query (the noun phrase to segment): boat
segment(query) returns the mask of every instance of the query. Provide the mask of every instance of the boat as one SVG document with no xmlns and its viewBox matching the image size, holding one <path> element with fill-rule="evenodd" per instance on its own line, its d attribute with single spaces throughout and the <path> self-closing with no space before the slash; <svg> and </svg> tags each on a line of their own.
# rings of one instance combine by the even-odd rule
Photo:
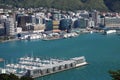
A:
<svg viewBox="0 0 120 80">
<path fill-rule="evenodd" d="M 19 58 L 19 60 L 17 64 L 8 64 L 4 67 L 6 68 L 0 68 L 0 72 L 1 74 L 4 73 L 8 74 L 12 73 L 18 76 L 19 77 L 24 76 L 28 76 L 34 78 L 40 77 L 51 74 L 63 71 L 74 68 L 86 65 L 87 64 L 89 64 L 86 61 L 85 57 L 83 56 L 79 57 L 78 57 L 67 59 L 68 60 L 59 59 L 55 59 L 51 58 L 47 59 L 43 59 L 36 57 L 37 58 L 29 57 L 23 57 Z"/>
<path fill-rule="evenodd" d="M 107 34 L 111 34 L 116 33 L 116 30 L 108 30 L 104 32 Z"/>
<path fill-rule="evenodd" d="M 63 35 L 63 38 L 68 38 L 77 37 L 79 35 L 77 33 L 73 32 L 71 33 L 67 33 Z"/>
</svg>

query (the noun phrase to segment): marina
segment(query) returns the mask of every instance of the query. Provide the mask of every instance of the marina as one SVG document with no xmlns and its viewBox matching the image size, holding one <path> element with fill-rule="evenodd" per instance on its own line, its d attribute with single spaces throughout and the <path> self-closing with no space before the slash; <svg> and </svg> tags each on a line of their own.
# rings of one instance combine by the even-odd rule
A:
<svg viewBox="0 0 120 80">
<path fill-rule="evenodd" d="M 11 64 L 6 64 L 4 69 L 0 68 L 1 75 L 2 73 L 11 74 L 9 73 L 15 74 L 15 75 L 20 77 L 23 76 L 29 76 L 33 78 L 35 78 L 47 75 L 58 72 L 66 70 L 73 68 L 74 68 L 86 65 L 87 63 L 84 56 L 80 57 L 78 57 L 72 58 L 68 60 L 54 59 L 52 58 L 48 60 L 43 60 L 45 59 L 41 60 L 40 58 L 26 57 L 24 57 L 20 58 L 18 63 L 14 64 L 13 63 Z"/>
<path fill-rule="evenodd" d="M 58 39 L 69 38 L 78 36 L 81 35 L 75 32 L 68 33 L 64 32 L 65 33 L 58 33 L 52 32 L 50 33 L 31 33 L 30 35 L 30 33 L 22 35 L 22 36 L 18 38 L 21 40 L 33 40 L 37 39 L 44 40 L 54 40 Z"/>
</svg>

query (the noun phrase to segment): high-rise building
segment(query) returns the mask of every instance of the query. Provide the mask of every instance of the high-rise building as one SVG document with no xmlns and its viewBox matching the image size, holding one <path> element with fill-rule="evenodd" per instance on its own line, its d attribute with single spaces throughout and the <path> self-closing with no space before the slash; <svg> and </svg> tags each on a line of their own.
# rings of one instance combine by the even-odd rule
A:
<svg viewBox="0 0 120 80">
<path fill-rule="evenodd" d="M 32 23 L 32 20 L 34 24 L 34 19 L 33 21 L 31 15 L 19 15 L 17 18 L 18 25 L 16 26 L 21 27 L 22 27 L 23 31 L 26 31 L 26 24 L 28 23 Z"/>
<path fill-rule="evenodd" d="M 25 27 L 26 25 L 26 17 L 22 15 L 20 16 L 18 16 L 17 21 L 18 21 L 18 25 L 16 26 L 21 27 Z"/>
<path fill-rule="evenodd" d="M 46 20 L 45 23 L 45 28 L 46 26 L 45 31 L 49 31 L 53 30 L 53 24 L 52 20 Z"/>
<path fill-rule="evenodd" d="M 77 28 L 86 28 L 88 25 L 88 20 L 83 18 L 81 18 L 77 19 L 74 23 L 74 26 L 72 27 Z"/>
<path fill-rule="evenodd" d="M 6 35 L 15 35 L 15 31 L 14 20 L 13 18 L 8 18 L 5 22 L 4 24 Z"/>
<path fill-rule="evenodd" d="M 5 35 L 5 29 L 3 25 L 4 24 L 0 24 L 0 36 Z"/>
<path fill-rule="evenodd" d="M 91 12 L 91 17 L 89 18 L 92 18 L 93 22 L 94 20 L 95 26 L 93 27 L 98 27 L 100 22 L 100 16 L 98 11 L 94 10 L 95 11 Z"/>
<path fill-rule="evenodd" d="M 4 20 L 3 16 L 1 19 L 0 17 L 0 36 L 5 35 L 5 29 L 4 24 L 6 20 L 5 18 Z"/>
<path fill-rule="evenodd" d="M 31 22 L 32 24 L 36 24 L 36 16 L 35 15 L 31 15 Z"/>
<path fill-rule="evenodd" d="M 62 30 L 70 30 L 71 29 L 72 21 L 71 19 L 62 19 L 61 21 L 60 19 L 59 29 Z"/>
<path fill-rule="evenodd" d="M 88 27 L 93 27 L 91 28 L 95 27 L 95 23 L 92 18 L 90 14 L 90 18 L 88 20 Z"/>
<path fill-rule="evenodd" d="M 100 21 L 99 27 L 104 28 L 105 26 L 105 16 L 101 16 Z"/>
</svg>

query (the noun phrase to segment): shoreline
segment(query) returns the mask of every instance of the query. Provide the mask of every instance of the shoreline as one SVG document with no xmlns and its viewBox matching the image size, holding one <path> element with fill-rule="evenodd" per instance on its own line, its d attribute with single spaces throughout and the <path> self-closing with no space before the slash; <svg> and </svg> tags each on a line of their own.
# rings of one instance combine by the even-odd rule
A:
<svg viewBox="0 0 120 80">
<path fill-rule="evenodd" d="M 84 31 L 80 31 L 78 34 L 78 37 L 81 33 L 82 34 L 91 33 L 89 34 L 94 33 L 103 33 L 103 31 L 95 30 L 82 30 Z M 61 37 L 57 38 L 59 37 L 55 38 L 57 37 L 51 37 L 53 38 L 48 38 L 40 39 L 46 41 L 52 40 L 65 39 L 63 38 L 59 38 Z M 0 43 L 8 42 L 20 40 L 21 39 L 11 39 L 7 40 L 0 40 Z M 69 38 L 69 37 L 68 36 L 68 38 Z"/>
<path fill-rule="evenodd" d="M 20 39 L 12 39 L 8 40 L 4 40 L 0 41 L 0 43 L 8 42 L 15 41 L 19 40 Z"/>
</svg>

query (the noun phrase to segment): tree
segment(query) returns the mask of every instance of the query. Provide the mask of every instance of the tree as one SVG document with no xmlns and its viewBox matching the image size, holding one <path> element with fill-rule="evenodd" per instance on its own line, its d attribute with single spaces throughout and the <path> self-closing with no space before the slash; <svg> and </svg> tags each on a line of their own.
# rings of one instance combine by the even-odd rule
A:
<svg viewBox="0 0 120 80">
<path fill-rule="evenodd" d="M 9 75 L 7 74 L 0 74 L 0 79 L 3 80 L 10 80 Z"/>
<path fill-rule="evenodd" d="M 26 76 L 24 76 L 20 78 L 17 78 L 19 77 L 13 74 L 0 74 L 0 80 L 35 80 L 33 78 Z"/>
<path fill-rule="evenodd" d="M 43 7 L 50 8 L 51 7 L 56 8 L 62 10 L 72 10 L 72 11 L 80 9 L 88 9 L 86 10 L 93 9 L 102 10 L 106 10 L 106 7 L 103 0 L 0 0 L 0 4 L 2 4 L 7 5 L 5 4 L 10 5 L 11 5 L 15 7 L 23 7 L 27 8 L 31 7 L 35 8 L 33 7 Z M 118 5 L 119 7 L 119 4 Z"/>
<path fill-rule="evenodd" d="M 8 75 L 11 80 L 19 80 L 18 76 L 14 75 L 15 74 L 11 74 L 9 75 Z"/>
<path fill-rule="evenodd" d="M 19 79 L 21 80 L 35 80 L 33 78 L 25 76 L 24 76 Z"/>
<path fill-rule="evenodd" d="M 112 78 L 112 80 L 120 80 L 120 70 L 114 71 L 110 70 L 109 73 Z"/>
</svg>

